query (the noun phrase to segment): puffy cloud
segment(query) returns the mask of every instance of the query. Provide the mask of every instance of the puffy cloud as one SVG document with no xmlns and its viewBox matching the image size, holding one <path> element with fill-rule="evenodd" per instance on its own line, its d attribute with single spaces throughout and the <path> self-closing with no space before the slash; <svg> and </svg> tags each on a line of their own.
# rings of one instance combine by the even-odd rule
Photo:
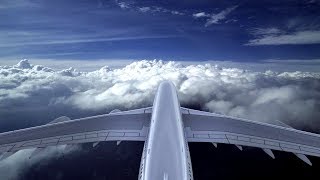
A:
<svg viewBox="0 0 320 180">
<path fill-rule="evenodd" d="M 279 120 L 298 128 L 305 128 L 310 130 L 319 131 L 320 125 L 318 121 L 320 117 L 320 73 L 312 72 L 278 72 L 272 71 L 258 72 L 237 68 L 227 68 L 209 64 L 193 64 L 185 65 L 175 62 L 149 61 L 137 61 L 123 67 L 113 68 L 105 66 L 97 70 L 84 72 L 71 68 L 56 70 L 39 65 L 32 65 L 26 60 L 22 60 L 17 65 L 9 66 L 0 66 L 0 130 L 3 131 L 19 127 L 44 124 L 61 115 L 65 115 L 75 118 L 109 112 L 114 109 L 126 110 L 136 108 L 151 106 L 157 88 L 160 82 L 167 79 L 173 81 L 177 88 L 181 105 L 188 107 L 261 121 Z M 26 158 L 31 152 L 26 151 L 24 155 L 20 152 L 0 165 L 1 179 L 9 179 L 17 176 L 12 175 L 21 173 L 28 167 L 44 158 L 44 155 L 28 163 Z M 4 173 L 8 167 L 12 167 L 8 173 Z M 4 128 L 9 125 L 13 127 Z"/>
<path fill-rule="evenodd" d="M 26 60 L 22 60 L 15 66 L 1 66 L 0 71 L 0 107 L 6 107 L 6 115 L 13 109 L 26 108 L 22 105 L 28 104 L 28 110 L 40 111 L 44 108 L 55 108 L 62 107 L 80 111 L 110 111 L 117 108 L 124 110 L 152 105 L 154 95 L 159 83 L 167 78 L 176 84 L 182 105 L 189 106 L 196 106 L 204 110 L 242 117 L 260 121 L 267 121 L 275 118 L 292 124 L 301 123 L 308 125 L 308 128 L 318 128 L 317 124 L 312 124 L 320 115 L 319 107 L 320 93 L 319 73 L 305 72 L 275 72 L 271 71 L 261 72 L 250 71 L 237 68 L 224 68 L 210 64 L 200 65 L 183 65 L 175 62 L 149 61 L 140 61 L 134 62 L 122 68 L 113 69 L 106 66 L 96 71 L 83 72 L 70 68 L 58 71 L 38 65 L 32 65 Z M 6 119 L 5 115 L 0 115 L 0 119 Z M 274 113 L 269 113 L 271 109 Z"/>
<path fill-rule="evenodd" d="M 23 59 L 25 60 L 22 60 L 15 66 L 14 67 L 22 69 L 30 69 L 31 67 L 31 66 L 27 59 Z"/>
</svg>

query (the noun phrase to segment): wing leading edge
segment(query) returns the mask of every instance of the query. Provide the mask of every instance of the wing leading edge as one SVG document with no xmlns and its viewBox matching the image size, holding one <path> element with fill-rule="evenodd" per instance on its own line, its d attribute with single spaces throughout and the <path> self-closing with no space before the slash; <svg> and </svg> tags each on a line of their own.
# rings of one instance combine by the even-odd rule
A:
<svg viewBox="0 0 320 180">
<path fill-rule="evenodd" d="M 248 146 L 262 148 L 270 157 L 275 158 L 271 150 L 276 150 L 290 152 L 294 153 L 298 157 L 310 165 L 312 164 L 305 155 L 308 155 L 320 157 L 320 135 L 299 130 L 294 129 L 288 126 L 281 125 L 280 123 L 276 125 L 247 120 L 239 118 L 225 116 L 223 115 L 194 110 L 185 108 L 181 108 L 187 138 L 188 142 L 210 142 L 216 144 L 218 143 L 233 144 L 242 150 L 241 146 Z"/>
<path fill-rule="evenodd" d="M 98 141 L 145 141 L 146 139 L 150 121 L 152 108 L 150 107 L 146 108 L 120 112 L 114 112 L 107 114 L 71 120 L 66 117 L 61 117 L 53 121 L 48 124 L 24 129 L 1 133 L 0 134 L 0 155 L 2 152 L 6 156 L 22 149 L 35 148 L 41 148 L 49 146 L 62 145 L 67 145 L 80 143 L 93 142 L 95 146 Z"/>
</svg>

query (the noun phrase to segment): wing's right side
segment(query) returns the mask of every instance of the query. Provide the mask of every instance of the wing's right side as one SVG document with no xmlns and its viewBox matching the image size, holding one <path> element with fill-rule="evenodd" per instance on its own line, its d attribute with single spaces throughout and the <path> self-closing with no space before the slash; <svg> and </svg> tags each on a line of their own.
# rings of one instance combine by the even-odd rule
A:
<svg viewBox="0 0 320 180">
<path fill-rule="evenodd" d="M 311 165 L 311 163 L 305 155 L 310 155 L 320 157 L 320 135 L 299 130 L 294 129 L 288 126 L 285 126 L 278 123 L 277 125 L 248 120 L 239 118 L 226 116 L 218 114 L 206 112 L 183 108 L 181 108 L 183 120 L 188 142 L 206 142 L 232 144 L 237 145 L 241 150 L 240 146 L 248 146 L 261 148 L 269 155 L 274 158 L 271 150 L 276 150 L 289 152 L 293 153 L 306 162 Z"/>
<path fill-rule="evenodd" d="M 1 133 L 0 134 L 0 154 L 4 153 L 9 155 L 18 151 L 18 150 L 32 148 L 43 148 L 48 146 L 65 145 L 90 142 L 111 141 L 145 141 L 148 133 L 151 114 L 151 107 L 149 108 L 138 109 L 134 110 L 121 112 L 115 112 L 108 114 L 101 115 L 71 120 L 65 117 L 59 118 L 48 124 L 24 129 Z"/>
</svg>

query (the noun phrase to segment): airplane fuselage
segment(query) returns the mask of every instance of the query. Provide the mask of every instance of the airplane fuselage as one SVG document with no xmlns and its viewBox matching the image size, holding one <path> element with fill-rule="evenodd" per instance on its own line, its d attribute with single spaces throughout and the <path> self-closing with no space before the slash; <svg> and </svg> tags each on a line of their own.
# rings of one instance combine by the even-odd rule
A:
<svg viewBox="0 0 320 180">
<path fill-rule="evenodd" d="M 173 83 L 167 81 L 160 84 L 154 101 L 149 133 L 143 152 L 140 168 L 139 179 L 148 180 L 187 180 L 193 179 L 191 162 L 188 145 L 185 137 L 182 118 L 180 110 L 180 105 L 178 99 L 176 90 Z"/>
</svg>

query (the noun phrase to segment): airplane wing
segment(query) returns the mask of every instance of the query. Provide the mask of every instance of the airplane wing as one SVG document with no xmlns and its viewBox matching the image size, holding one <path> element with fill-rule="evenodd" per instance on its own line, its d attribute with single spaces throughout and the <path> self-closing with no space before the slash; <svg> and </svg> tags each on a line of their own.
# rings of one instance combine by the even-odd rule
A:
<svg viewBox="0 0 320 180">
<path fill-rule="evenodd" d="M 248 146 L 262 148 L 270 157 L 275 158 L 271 150 L 275 150 L 291 152 L 310 165 L 312 164 L 305 155 L 310 155 L 320 157 L 320 135 L 299 130 L 294 129 L 286 125 L 280 123 L 274 124 L 263 123 L 239 118 L 231 117 L 218 114 L 194 110 L 185 108 L 181 108 L 182 116 L 184 123 L 187 140 L 189 142 L 212 142 L 216 147 L 216 143 L 234 144 L 241 150 L 243 146 Z"/>
<path fill-rule="evenodd" d="M 152 107 L 120 112 L 112 112 L 108 114 L 101 115 L 77 119 L 71 120 L 66 117 L 61 117 L 53 121 L 48 124 L 29 128 L 11 131 L 10 132 L 0 133 L 0 154 L 2 153 L 11 154 L 21 149 L 34 148 L 41 148 L 49 146 L 90 142 L 109 141 L 123 141 L 127 140 L 140 141 L 145 141 L 147 137 L 147 134 L 151 117 Z"/>
</svg>

